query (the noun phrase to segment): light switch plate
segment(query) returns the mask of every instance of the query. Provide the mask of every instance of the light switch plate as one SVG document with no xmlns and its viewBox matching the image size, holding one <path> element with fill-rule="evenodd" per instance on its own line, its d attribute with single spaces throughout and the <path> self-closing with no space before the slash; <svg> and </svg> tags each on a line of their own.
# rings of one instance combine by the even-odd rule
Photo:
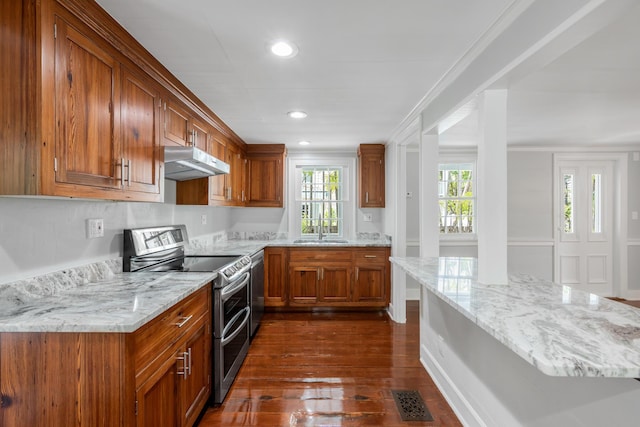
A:
<svg viewBox="0 0 640 427">
<path fill-rule="evenodd" d="M 363 220 L 366 222 L 372 222 L 372 215 L 371 213 L 367 213 L 363 215 Z"/>
<path fill-rule="evenodd" d="M 104 237 L 104 224 L 103 219 L 86 219 L 86 238 L 90 239 L 95 238 Z"/>
</svg>

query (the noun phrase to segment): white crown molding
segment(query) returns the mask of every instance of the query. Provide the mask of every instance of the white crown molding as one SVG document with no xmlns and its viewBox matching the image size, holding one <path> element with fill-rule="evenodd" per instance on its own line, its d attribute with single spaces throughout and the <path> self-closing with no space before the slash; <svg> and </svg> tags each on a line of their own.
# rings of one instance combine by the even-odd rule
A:
<svg viewBox="0 0 640 427">
<path fill-rule="evenodd" d="M 427 93 L 422 98 L 418 103 L 395 128 L 390 135 L 389 140 L 394 141 L 398 141 L 398 136 L 404 132 L 405 128 L 410 127 L 415 121 L 420 119 L 422 111 L 441 94 L 443 90 L 456 80 L 471 63 L 480 56 L 485 49 L 507 28 L 514 22 L 516 18 L 534 2 L 534 0 L 514 0 L 508 5 L 498 17 L 479 38 L 475 40 L 469 48 L 443 75 Z"/>
</svg>

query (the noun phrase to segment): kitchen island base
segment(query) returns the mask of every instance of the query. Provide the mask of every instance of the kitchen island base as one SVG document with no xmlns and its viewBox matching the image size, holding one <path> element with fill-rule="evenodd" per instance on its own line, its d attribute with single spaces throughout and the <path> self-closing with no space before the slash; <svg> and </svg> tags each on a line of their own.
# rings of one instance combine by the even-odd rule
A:
<svg viewBox="0 0 640 427">
<path fill-rule="evenodd" d="M 531 427 L 568 426 L 636 426 L 639 418 L 640 382 L 630 378 L 576 377 L 557 377 L 545 375 L 477 326 L 437 296 L 423 287 L 421 291 L 420 316 L 420 357 L 422 363 L 465 426 L 526 426 Z"/>
</svg>

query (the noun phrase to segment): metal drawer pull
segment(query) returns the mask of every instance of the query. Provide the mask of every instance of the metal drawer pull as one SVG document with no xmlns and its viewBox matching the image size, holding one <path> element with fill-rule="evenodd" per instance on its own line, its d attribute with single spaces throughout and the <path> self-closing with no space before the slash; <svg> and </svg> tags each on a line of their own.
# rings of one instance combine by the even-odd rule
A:
<svg viewBox="0 0 640 427">
<path fill-rule="evenodd" d="M 174 324 L 179 328 L 183 327 L 193 316 L 194 315 L 190 315 L 186 317 L 183 317 L 181 322 L 177 323 Z"/>
<path fill-rule="evenodd" d="M 364 255 L 365 258 L 377 258 L 377 256 L 375 255 Z"/>
</svg>

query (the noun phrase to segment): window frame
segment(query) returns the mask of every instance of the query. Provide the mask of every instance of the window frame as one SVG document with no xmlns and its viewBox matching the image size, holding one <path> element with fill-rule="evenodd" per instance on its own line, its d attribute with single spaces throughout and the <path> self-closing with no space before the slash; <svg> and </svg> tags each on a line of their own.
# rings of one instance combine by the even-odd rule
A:
<svg viewBox="0 0 640 427">
<path fill-rule="evenodd" d="M 356 161 L 355 157 L 348 157 L 344 155 L 318 154 L 306 153 L 297 155 L 291 152 L 287 159 L 289 179 L 287 205 L 288 211 L 288 233 L 290 239 L 314 239 L 310 236 L 302 236 L 301 232 L 302 220 L 300 213 L 302 203 L 300 195 L 301 183 L 301 176 L 300 169 L 304 167 L 333 168 L 331 167 L 342 168 L 343 194 L 342 202 L 343 216 L 342 236 L 330 235 L 335 238 L 353 239 L 355 235 L 356 219 L 356 213 L 354 196 L 355 192 L 355 177 Z"/>
<path fill-rule="evenodd" d="M 444 155 L 440 154 L 438 161 L 438 176 L 441 169 L 441 165 L 454 164 L 471 164 L 472 175 L 471 184 L 472 182 L 473 195 L 472 199 L 473 203 L 473 215 L 474 221 L 473 228 L 473 232 L 469 233 L 439 233 L 440 241 L 477 241 L 478 213 L 477 174 L 477 159 L 475 155 L 468 154 L 450 155 Z M 439 211 L 439 202 L 444 199 L 440 197 L 438 189 L 438 211 Z M 438 180 L 438 186 L 440 181 Z"/>
</svg>

